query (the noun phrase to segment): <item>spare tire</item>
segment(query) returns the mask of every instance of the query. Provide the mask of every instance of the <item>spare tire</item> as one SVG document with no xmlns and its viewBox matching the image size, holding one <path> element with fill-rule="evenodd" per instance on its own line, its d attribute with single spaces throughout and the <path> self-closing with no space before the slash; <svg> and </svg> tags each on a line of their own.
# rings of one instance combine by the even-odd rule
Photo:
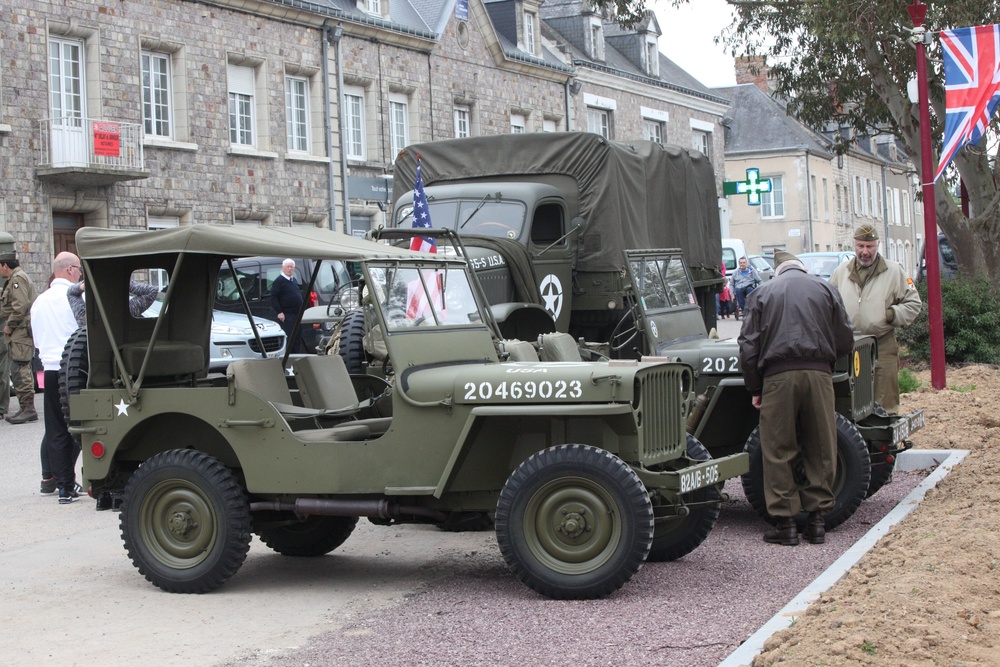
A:
<svg viewBox="0 0 1000 667">
<path fill-rule="evenodd" d="M 80 390 L 86 388 L 89 377 L 89 361 L 87 341 L 87 329 L 83 327 L 71 334 L 64 348 L 60 363 L 59 377 L 59 397 L 62 414 L 68 426 L 79 425 L 79 422 L 74 422 L 70 420 L 69 397 L 78 394 Z M 79 442 L 79 436 L 74 434 L 73 438 Z"/>
<path fill-rule="evenodd" d="M 340 325 L 340 331 L 338 339 L 337 352 L 342 358 L 349 374 L 360 375 L 365 373 L 365 368 L 368 358 L 364 348 L 364 337 L 366 332 L 365 317 L 363 310 L 357 310 L 346 313 Z"/>
</svg>

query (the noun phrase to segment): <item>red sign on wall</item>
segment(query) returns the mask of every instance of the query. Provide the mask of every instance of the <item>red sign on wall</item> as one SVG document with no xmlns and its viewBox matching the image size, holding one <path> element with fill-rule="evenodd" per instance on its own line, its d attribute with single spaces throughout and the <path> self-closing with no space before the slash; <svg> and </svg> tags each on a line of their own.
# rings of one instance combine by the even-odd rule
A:
<svg viewBox="0 0 1000 667">
<path fill-rule="evenodd" d="M 120 127 L 118 123 L 94 122 L 93 127 L 93 136 L 94 154 L 97 156 L 120 157 Z"/>
</svg>

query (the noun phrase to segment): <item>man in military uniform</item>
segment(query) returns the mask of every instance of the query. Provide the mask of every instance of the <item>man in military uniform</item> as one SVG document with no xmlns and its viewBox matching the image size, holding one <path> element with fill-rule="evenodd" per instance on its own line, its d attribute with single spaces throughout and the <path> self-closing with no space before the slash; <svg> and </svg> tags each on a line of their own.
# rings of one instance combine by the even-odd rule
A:
<svg viewBox="0 0 1000 667">
<path fill-rule="evenodd" d="M 11 367 L 11 372 L 20 409 L 16 415 L 5 417 L 9 423 L 18 424 L 37 420 L 38 416 L 34 405 L 34 387 L 32 363 L 34 355 L 34 346 L 30 325 L 30 308 L 36 296 L 36 290 L 27 273 L 20 267 L 13 248 L 0 254 L 0 277 L 6 279 L 6 283 L 0 295 L 0 320 L 3 324 L 3 333 L 6 339 Z"/>
<path fill-rule="evenodd" d="M 10 390 L 10 365 L 9 354 L 6 336 L 3 332 L 5 321 L 0 321 L 0 388 L 0 418 L 5 418 L 9 408 Z M 11 255 L 15 252 L 13 236 L 5 232 L 0 232 L 0 255 Z M 0 293 L 5 285 L 6 280 L 0 280 Z"/>
<path fill-rule="evenodd" d="M 919 293 L 901 265 L 885 258 L 878 252 L 879 234 L 873 225 L 861 225 L 854 234 L 855 258 L 838 266 L 830 276 L 830 283 L 840 291 L 847 311 L 856 331 L 877 337 L 878 358 L 875 368 L 875 400 L 889 413 L 897 413 L 899 406 L 899 349 L 895 332 L 897 328 L 910 325 L 921 311 L 922 303 Z"/>
</svg>

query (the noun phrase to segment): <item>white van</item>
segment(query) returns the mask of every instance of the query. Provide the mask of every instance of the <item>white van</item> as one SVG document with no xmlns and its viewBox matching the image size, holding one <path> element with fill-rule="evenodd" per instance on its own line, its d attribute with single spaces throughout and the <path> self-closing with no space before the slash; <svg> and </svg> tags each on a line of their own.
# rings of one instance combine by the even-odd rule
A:
<svg viewBox="0 0 1000 667">
<path fill-rule="evenodd" d="M 739 257 L 747 257 L 746 247 L 741 239 L 722 239 L 722 260 L 725 266 L 727 275 L 736 270 Z"/>
</svg>

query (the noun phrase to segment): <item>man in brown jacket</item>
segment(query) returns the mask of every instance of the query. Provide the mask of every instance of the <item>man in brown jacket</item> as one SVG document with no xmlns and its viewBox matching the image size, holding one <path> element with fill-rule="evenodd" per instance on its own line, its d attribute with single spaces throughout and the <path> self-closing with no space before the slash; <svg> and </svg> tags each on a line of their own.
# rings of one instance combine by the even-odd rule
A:
<svg viewBox="0 0 1000 667">
<path fill-rule="evenodd" d="M 807 273 L 803 264 L 792 254 L 780 250 L 775 253 L 776 277 L 748 295 L 744 322 L 739 338 L 742 373 L 754 406 L 760 410 L 760 435 L 763 464 L 765 498 L 769 514 L 777 519 L 776 526 L 764 534 L 764 541 L 791 546 L 800 543 L 794 518 L 802 509 L 809 513 L 803 536 L 812 544 L 825 542 L 824 516 L 835 504 L 833 486 L 836 470 L 836 443 L 835 400 L 832 373 L 836 358 L 850 352 L 853 345 L 852 328 L 839 293 L 823 279 Z M 793 473 L 793 461 L 800 456 L 805 470 L 806 485 L 799 491 Z"/>
<path fill-rule="evenodd" d="M 11 363 L 11 374 L 20 409 L 17 414 L 5 417 L 9 423 L 18 424 L 37 420 L 38 416 L 34 405 L 34 384 L 32 364 L 34 356 L 34 346 L 30 325 L 30 308 L 36 296 L 36 290 L 26 272 L 21 268 L 14 252 L 0 253 L 0 275 L 7 281 L 0 295 L 0 321 L 3 325 L 3 332 L 7 341 Z"/>
</svg>

